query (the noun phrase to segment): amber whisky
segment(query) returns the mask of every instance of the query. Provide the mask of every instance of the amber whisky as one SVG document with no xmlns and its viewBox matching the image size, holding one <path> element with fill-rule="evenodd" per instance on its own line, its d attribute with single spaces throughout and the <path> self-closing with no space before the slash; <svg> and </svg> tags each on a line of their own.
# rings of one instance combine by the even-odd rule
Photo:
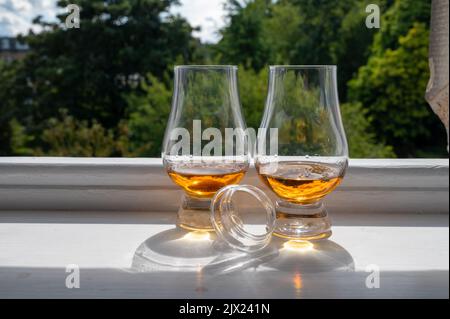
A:
<svg viewBox="0 0 450 319">
<path fill-rule="evenodd" d="M 335 189 L 341 182 L 344 175 L 345 168 L 338 165 L 310 162 L 282 162 L 284 163 L 270 164 L 263 164 L 257 165 L 258 174 L 266 185 L 278 196 L 282 199 L 295 204 L 311 204 L 317 202 Z"/>
<path fill-rule="evenodd" d="M 223 187 L 233 184 L 238 184 L 244 176 L 247 170 L 247 164 L 228 163 L 224 163 L 212 165 L 206 165 L 201 163 L 197 164 L 191 163 L 187 163 L 181 165 L 173 166 L 168 169 L 168 174 L 175 183 L 183 188 L 189 196 L 200 198 L 212 198 L 216 192 Z"/>
</svg>

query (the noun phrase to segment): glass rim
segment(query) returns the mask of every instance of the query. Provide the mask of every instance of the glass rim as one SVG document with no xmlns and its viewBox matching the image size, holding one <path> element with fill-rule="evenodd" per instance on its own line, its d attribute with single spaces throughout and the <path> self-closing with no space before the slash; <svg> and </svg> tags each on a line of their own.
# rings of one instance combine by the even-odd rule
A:
<svg viewBox="0 0 450 319">
<path fill-rule="evenodd" d="M 238 68 L 237 66 L 233 65 L 177 65 L 176 67 L 175 65 L 175 70 L 190 70 L 188 69 L 197 70 L 206 70 L 210 69 L 215 70 L 237 70 Z"/>
<path fill-rule="evenodd" d="M 276 223 L 276 212 L 271 200 L 263 191 L 255 186 L 249 185 L 232 184 L 224 187 L 217 192 L 211 201 L 210 212 L 210 220 L 219 238 L 233 248 L 248 253 L 255 252 L 264 249 L 270 242 Z M 239 220 L 234 219 L 235 213 L 239 216 L 239 211 L 237 207 L 233 206 L 232 201 L 233 196 L 240 192 L 246 193 L 256 199 L 263 209 L 263 213 L 266 217 L 265 233 L 261 234 L 255 234 L 248 231 L 239 223 Z"/>
<path fill-rule="evenodd" d="M 337 69 L 337 65 L 271 65 L 270 67 L 271 71 L 273 69 L 294 69 L 292 70 L 301 69 L 333 69 L 331 70 Z"/>
</svg>

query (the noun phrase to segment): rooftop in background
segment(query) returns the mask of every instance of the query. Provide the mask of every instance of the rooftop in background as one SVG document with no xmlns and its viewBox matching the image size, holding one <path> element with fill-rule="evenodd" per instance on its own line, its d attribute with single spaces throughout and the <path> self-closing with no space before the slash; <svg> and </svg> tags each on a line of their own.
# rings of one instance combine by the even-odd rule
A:
<svg viewBox="0 0 450 319">
<path fill-rule="evenodd" d="M 20 43 L 16 38 L 12 37 L 0 37 L 0 52 L 21 52 L 28 51 L 30 47 L 26 44 Z"/>
<path fill-rule="evenodd" d="M 14 37 L 0 37 L 0 60 L 8 62 L 22 58 L 29 50 L 29 46 L 27 44 L 21 43 Z"/>
</svg>

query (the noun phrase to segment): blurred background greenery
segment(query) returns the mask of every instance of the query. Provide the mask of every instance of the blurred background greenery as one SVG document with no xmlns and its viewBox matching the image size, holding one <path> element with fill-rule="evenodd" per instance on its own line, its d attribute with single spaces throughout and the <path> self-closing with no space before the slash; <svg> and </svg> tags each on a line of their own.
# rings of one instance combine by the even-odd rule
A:
<svg viewBox="0 0 450 319">
<path fill-rule="evenodd" d="M 338 64 L 340 101 L 344 121 L 352 158 L 415 157 L 447 157 L 445 129 L 426 103 L 424 96 L 429 77 L 428 60 L 429 25 L 432 0 L 370 0 L 381 7 L 382 14 L 381 29 L 369 29 L 365 26 L 367 1 L 361 0 L 266 0 L 226 1 L 227 23 L 220 31 L 221 39 L 217 44 L 207 44 L 192 36 L 193 28 L 183 17 L 169 13 L 176 0 L 64 0 L 57 3 L 62 9 L 72 2 L 82 7 L 80 29 L 68 29 L 63 25 L 67 15 L 60 15 L 57 22 L 50 23 L 37 18 L 33 22 L 41 25 L 44 31 L 23 36 L 21 40 L 29 45 L 30 51 L 24 58 L 8 63 L 0 62 L 0 156 L 40 156 L 159 157 L 163 135 L 171 105 L 173 66 L 179 64 L 239 64 L 240 93 L 248 127 L 258 128 L 264 106 L 268 81 L 267 66 L 274 64 Z"/>
</svg>

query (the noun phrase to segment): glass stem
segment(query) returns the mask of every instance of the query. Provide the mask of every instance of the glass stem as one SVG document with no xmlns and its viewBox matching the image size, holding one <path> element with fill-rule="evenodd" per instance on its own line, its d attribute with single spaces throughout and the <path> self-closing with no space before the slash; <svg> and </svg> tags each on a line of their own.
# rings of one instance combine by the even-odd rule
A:
<svg viewBox="0 0 450 319">
<path fill-rule="evenodd" d="M 296 204 L 284 201 L 276 201 L 277 222 L 276 229 L 274 233 L 276 236 L 293 240 L 317 240 L 329 238 L 332 234 L 331 229 L 331 223 L 326 209 L 321 201 L 315 203 L 303 205 Z"/>
<path fill-rule="evenodd" d="M 197 198 L 184 194 L 182 199 L 182 203 L 180 208 L 178 212 L 177 221 L 178 226 L 185 229 L 189 230 L 198 231 L 213 231 L 213 227 L 210 218 L 210 212 L 211 198 Z"/>
<path fill-rule="evenodd" d="M 295 215 L 299 217 L 303 217 L 302 216 L 311 218 L 314 217 L 324 217 L 328 214 L 321 200 L 317 202 L 309 204 L 297 204 L 285 201 L 278 200 L 276 203 L 276 209 L 277 213 L 282 214 Z"/>
</svg>

